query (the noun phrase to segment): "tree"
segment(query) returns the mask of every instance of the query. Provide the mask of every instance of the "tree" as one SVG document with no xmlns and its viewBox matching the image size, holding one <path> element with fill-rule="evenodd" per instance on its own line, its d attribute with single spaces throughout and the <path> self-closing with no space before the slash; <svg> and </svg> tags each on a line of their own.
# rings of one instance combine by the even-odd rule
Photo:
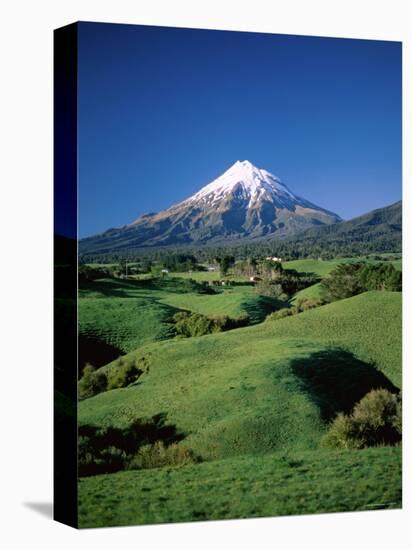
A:
<svg viewBox="0 0 412 550">
<path fill-rule="evenodd" d="M 366 290 L 376 290 L 399 291 L 402 289 L 402 275 L 400 271 L 396 270 L 390 262 L 383 262 L 376 264 L 366 264 L 360 272 L 360 281 Z"/>
<path fill-rule="evenodd" d="M 170 254 L 162 259 L 162 263 L 163 267 L 171 271 L 178 272 L 185 272 L 198 269 L 197 261 L 194 255 L 190 254 L 185 254 Z"/>
<path fill-rule="evenodd" d="M 365 289 L 359 277 L 360 272 L 364 264 L 360 263 L 350 263 L 346 264 L 339 264 L 321 283 L 321 296 L 325 301 L 330 302 L 350 297 L 359 294 L 365 290 Z"/>
<path fill-rule="evenodd" d="M 127 275 L 127 260 L 124 258 L 122 258 L 119 263 L 118 270 L 119 274 L 122 275 Z"/>
<path fill-rule="evenodd" d="M 221 276 L 226 276 L 229 269 L 229 268 L 233 266 L 235 262 L 235 260 L 234 256 L 228 255 L 224 255 L 224 256 L 215 258 L 217 262 L 220 266 L 220 272 Z"/>
<path fill-rule="evenodd" d="M 158 278 L 162 276 L 162 270 L 161 266 L 152 264 L 151 269 L 151 274 L 154 278 Z"/>
<path fill-rule="evenodd" d="M 329 276 L 322 281 L 321 288 L 322 297 L 329 302 L 353 296 L 363 292 L 372 290 L 389 291 L 401 291 L 402 287 L 402 276 L 401 272 L 397 271 L 390 262 L 384 262 L 376 264 L 370 263 L 359 262 L 357 263 L 340 264 L 331 272 Z"/>
<path fill-rule="evenodd" d="M 283 268 L 280 262 L 275 262 L 271 260 L 265 260 L 260 263 L 258 267 L 260 275 L 265 278 L 276 280 L 281 278 L 283 272 Z"/>
<path fill-rule="evenodd" d="M 283 290 L 282 285 L 273 281 L 265 279 L 258 283 L 255 287 L 257 293 L 263 296 L 274 297 L 283 300 L 287 299 L 287 297 Z"/>
</svg>

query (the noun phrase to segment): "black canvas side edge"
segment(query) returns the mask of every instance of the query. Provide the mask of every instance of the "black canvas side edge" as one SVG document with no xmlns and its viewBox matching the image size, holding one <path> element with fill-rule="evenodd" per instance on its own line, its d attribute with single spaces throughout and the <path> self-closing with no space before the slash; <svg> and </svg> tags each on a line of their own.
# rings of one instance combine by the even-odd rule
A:
<svg viewBox="0 0 412 550">
<path fill-rule="evenodd" d="M 72 24 L 54 31 L 54 519 L 73 527 L 78 527 L 77 510 L 78 505 L 77 474 L 77 299 L 77 105 L 77 24 Z"/>
</svg>

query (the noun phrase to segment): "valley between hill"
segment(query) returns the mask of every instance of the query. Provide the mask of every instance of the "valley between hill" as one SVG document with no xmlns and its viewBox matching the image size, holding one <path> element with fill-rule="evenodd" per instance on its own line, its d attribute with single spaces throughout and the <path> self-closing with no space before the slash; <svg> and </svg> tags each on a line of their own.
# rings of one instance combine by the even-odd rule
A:
<svg viewBox="0 0 412 550">
<path fill-rule="evenodd" d="M 125 471 L 101 469 L 102 474 L 81 477 L 79 486 L 80 526 L 87 527 L 320 512 L 401 507 L 401 448 L 389 446 L 359 449 L 325 449 L 321 443 L 338 412 L 348 413 L 370 390 L 384 388 L 395 394 L 401 389 L 401 292 L 369 291 L 276 320 L 264 319 L 273 311 L 290 308 L 297 299 L 319 296 L 319 282 L 301 291 L 287 301 L 260 295 L 246 278 L 228 274 L 228 284 L 209 295 L 200 279 L 216 280 L 216 273 L 173 273 L 160 278 L 98 278 L 80 285 L 79 318 L 80 336 L 93 344 L 85 347 L 84 364 L 92 361 L 96 350 L 108 345 L 112 350 L 96 372 L 111 379 L 126 366 L 136 365 L 140 372 L 136 383 L 100 392 L 79 401 L 80 433 L 94 434 L 99 445 L 109 433 L 123 441 L 117 445 L 126 453 L 136 421 L 151 442 L 162 442 L 157 451 L 165 456 L 169 447 L 186 458 L 179 464 L 155 462 L 151 466 L 132 467 Z M 248 314 L 250 326 L 196 337 L 182 338 L 175 335 L 173 316 L 182 311 L 209 316 L 229 315 L 234 318 Z M 307 261 L 285 263 L 283 268 L 315 273 L 322 278 L 331 273 L 339 262 Z"/>
</svg>

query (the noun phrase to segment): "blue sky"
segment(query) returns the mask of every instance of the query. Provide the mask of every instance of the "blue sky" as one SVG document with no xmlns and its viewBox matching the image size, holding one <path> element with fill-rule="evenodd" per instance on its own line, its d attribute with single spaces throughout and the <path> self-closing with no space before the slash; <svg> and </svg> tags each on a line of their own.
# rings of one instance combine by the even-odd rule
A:
<svg viewBox="0 0 412 550">
<path fill-rule="evenodd" d="M 401 44 L 393 42 L 337 39 L 106 24 L 80 23 L 79 30 L 78 100 L 79 104 L 79 232 L 82 237 L 129 223 L 143 213 L 161 210 L 189 196 L 219 175 L 238 159 L 246 159 L 280 177 L 293 192 L 347 219 L 401 199 Z"/>
</svg>

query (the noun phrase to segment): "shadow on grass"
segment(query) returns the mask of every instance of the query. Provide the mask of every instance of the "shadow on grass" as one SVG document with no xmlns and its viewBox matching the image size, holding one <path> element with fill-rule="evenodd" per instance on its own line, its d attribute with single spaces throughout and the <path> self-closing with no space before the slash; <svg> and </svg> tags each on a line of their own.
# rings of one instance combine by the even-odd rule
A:
<svg viewBox="0 0 412 550">
<path fill-rule="evenodd" d="M 383 388 L 398 394 L 398 389 L 387 379 L 385 375 L 376 369 L 374 365 L 361 361 L 352 354 L 342 349 L 327 349 L 313 354 L 306 358 L 295 359 L 291 365 L 293 373 L 301 383 L 301 388 L 320 409 L 323 420 L 330 422 L 338 412 L 349 413 L 357 402 L 359 402 L 370 390 Z"/>
<path fill-rule="evenodd" d="M 125 465 L 139 450 L 144 445 L 152 444 L 159 441 L 167 445 L 183 440 L 187 435 L 179 431 L 174 424 L 167 424 L 167 413 L 160 413 L 148 419 L 137 419 L 125 428 L 107 427 L 103 428 L 88 424 L 80 425 L 78 430 L 79 438 L 79 475 L 83 477 L 105 473 L 111 473 L 124 469 Z"/>
<path fill-rule="evenodd" d="M 285 268 L 286 271 L 292 271 L 292 272 L 296 271 L 299 275 L 300 276 L 317 279 L 318 279 L 317 283 L 321 281 L 321 278 L 318 273 L 307 271 L 309 272 L 304 271 L 300 271 L 298 270 Z"/>
<path fill-rule="evenodd" d="M 146 290 L 150 290 L 172 292 L 178 294 L 192 293 L 207 294 L 216 294 L 216 291 L 206 282 L 198 282 L 194 280 L 177 277 L 170 276 L 162 278 L 153 278 L 140 280 L 108 278 L 91 281 L 83 281 L 78 289 L 82 291 L 97 292 L 107 297 L 130 298 L 140 297 L 133 295 L 133 291 Z"/>
<path fill-rule="evenodd" d="M 94 336 L 85 334 L 79 334 L 78 342 L 79 352 L 79 376 L 81 376 L 84 368 L 87 363 L 92 364 L 96 369 L 111 362 L 125 353 L 120 349 L 110 344 L 109 344 Z"/>
<path fill-rule="evenodd" d="M 251 300 L 245 299 L 241 305 L 242 309 L 249 315 L 251 324 L 261 323 L 270 313 L 281 309 L 290 307 L 290 303 L 275 298 L 261 295 L 255 295 Z"/>
</svg>

